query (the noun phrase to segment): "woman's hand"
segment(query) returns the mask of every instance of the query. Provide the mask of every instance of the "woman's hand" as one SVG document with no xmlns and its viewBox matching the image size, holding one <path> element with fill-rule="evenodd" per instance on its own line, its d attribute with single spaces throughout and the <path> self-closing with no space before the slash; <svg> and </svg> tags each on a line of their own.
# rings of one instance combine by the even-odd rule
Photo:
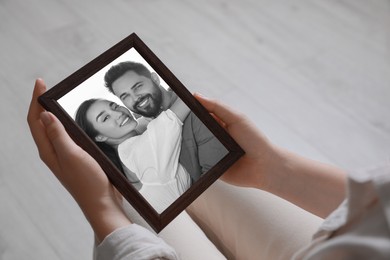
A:
<svg viewBox="0 0 390 260">
<path fill-rule="evenodd" d="M 37 98 L 47 90 L 43 80 L 39 79 L 36 82 L 27 118 L 31 133 L 37 146 L 40 157 L 62 184 L 74 198 L 79 205 L 100 240 L 117 228 L 127 225 L 131 223 L 124 214 L 115 194 L 115 190 L 99 165 L 91 156 L 73 142 L 58 119 L 51 113 L 44 110 L 38 103 Z"/>
<path fill-rule="evenodd" d="M 241 147 L 246 153 L 240 159 L 222 175 L 221 179 L 231 184 L 241 186 L 258 188 L 267 191 L 285 199 L 321 217 L 325 217 L 340 204 L 345 195 L 346 179 L 346 173 L 342 170 L 338 168 L 308 159 L 275 146 L 243 115 L 238 113 L 217 101 L 197 95 L 195 96 L 226 130 Z"/>
<path fill-rule="evenodd" d="M 253 187 L 261 189 L 264 189 L 267 184 L 267 174 L 271 173 L 275 165 L 277 165 L 279 158 L 276 150 L 266 137 L 262 134 L 246 116 L 238 113 L 232 109 L 216 100 L 209 99 L 197 94 L 194 95 L 201 103 L 242 148 L 246 153 L 230 168 L 221 176 L 221 179 L 233 185 L 248 187 Z"/>
</svg>

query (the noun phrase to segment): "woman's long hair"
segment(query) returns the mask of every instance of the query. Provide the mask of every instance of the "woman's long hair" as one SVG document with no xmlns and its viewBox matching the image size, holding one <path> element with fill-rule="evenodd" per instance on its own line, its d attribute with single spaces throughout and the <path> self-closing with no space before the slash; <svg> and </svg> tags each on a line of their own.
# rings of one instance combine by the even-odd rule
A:
<svg viewBox="0 0 390 260">
<path fill-rule="evenodd" d="M 100 134 L 87 119 L 86 114 L 90 107 L 97 101 L 102 99 L 90 99 L 85 101 L 81 104 L 77 110 L 75 118 L 76 122 L 80 127 L 95 143 L 105 154 L 124 175 L 125 175 L 119 156 L 115 148 L 104 142 L 96 142 L 95 137 Z"/>
</svg>

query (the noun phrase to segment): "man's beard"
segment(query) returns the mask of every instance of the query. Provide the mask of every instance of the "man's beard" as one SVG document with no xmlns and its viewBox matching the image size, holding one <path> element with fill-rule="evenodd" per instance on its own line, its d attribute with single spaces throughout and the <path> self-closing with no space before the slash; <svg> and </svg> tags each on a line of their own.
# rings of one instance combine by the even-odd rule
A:
<svg viewBox="0 0 390 260">
<path fill-rule="evenodd" d="M 146 117 L 157 117 L 161 111 L 162 99 L 162 93 L 160 89 L 158 89 L 158 91 L 151 94 L 147 94 L 145 95 L 139 100 L 134 104 L 134 112 Z M 143 101 L 148 98 L 150 103 L 145 107 L 143 108 L 138 108 L 138 105 L 143 102 Z"/>
</svg>

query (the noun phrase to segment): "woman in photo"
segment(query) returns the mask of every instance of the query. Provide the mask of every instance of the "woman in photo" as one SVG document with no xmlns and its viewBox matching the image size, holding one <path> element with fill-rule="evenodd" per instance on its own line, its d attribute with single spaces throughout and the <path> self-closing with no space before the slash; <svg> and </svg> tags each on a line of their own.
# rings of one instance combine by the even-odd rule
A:
<svg viewBox="0 0 390 260">
<path fill-rule="evenodd" d="M 135 186 L 144 197 L 153 207 L 160 214 L 191 186 L 191 179 L 185 168 L 179 162 L 181 142 L 182 123 L 190 111 L 181 99 L 177 99 L 170 109 L 163 111 L 153 120 L 149 123 L 145 132 L 139 133 L 137 129 L 138 123 L 127 108 L 118 105 L 114 102 L 102 99 L 90 99 L 82 103 L 76 113 L 76 122 L 98 145 Z"/>
</svg>

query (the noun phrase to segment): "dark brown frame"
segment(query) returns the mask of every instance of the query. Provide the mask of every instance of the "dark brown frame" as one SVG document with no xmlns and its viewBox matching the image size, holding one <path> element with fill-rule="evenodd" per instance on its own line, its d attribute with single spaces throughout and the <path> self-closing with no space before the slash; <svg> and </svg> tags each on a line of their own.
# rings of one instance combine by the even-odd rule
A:
<svg viewBox="0 0 390 260">
<path fill-rule="evenodd" d="M 158 233 L 214 182 L 237 160 L 245 153 L 239 146 L 208 112 L 173 74 L 144 43 L 135 33 L 133 33 L 75 72 L 53 87 L 39 97 L 39 101 L 43 107 L 56 115 L 63 124 L 73 140 L 95 158 L 107 175 L 111 182 L 118 190 L 151 226 Z M 225 147 L 228 151 L 228 154 L 198 180 L 180 197 L 163 212 L 159 215 L 154 209 L 145 199 L 128 181 L 115 166 L 75 122 L 61 106 L 57 101 L 63 96 L 127 51 L 134 48 L 153 68 L 158 74 L 187 105 L 198 118 L 203 122 Z"/>
</svg>

